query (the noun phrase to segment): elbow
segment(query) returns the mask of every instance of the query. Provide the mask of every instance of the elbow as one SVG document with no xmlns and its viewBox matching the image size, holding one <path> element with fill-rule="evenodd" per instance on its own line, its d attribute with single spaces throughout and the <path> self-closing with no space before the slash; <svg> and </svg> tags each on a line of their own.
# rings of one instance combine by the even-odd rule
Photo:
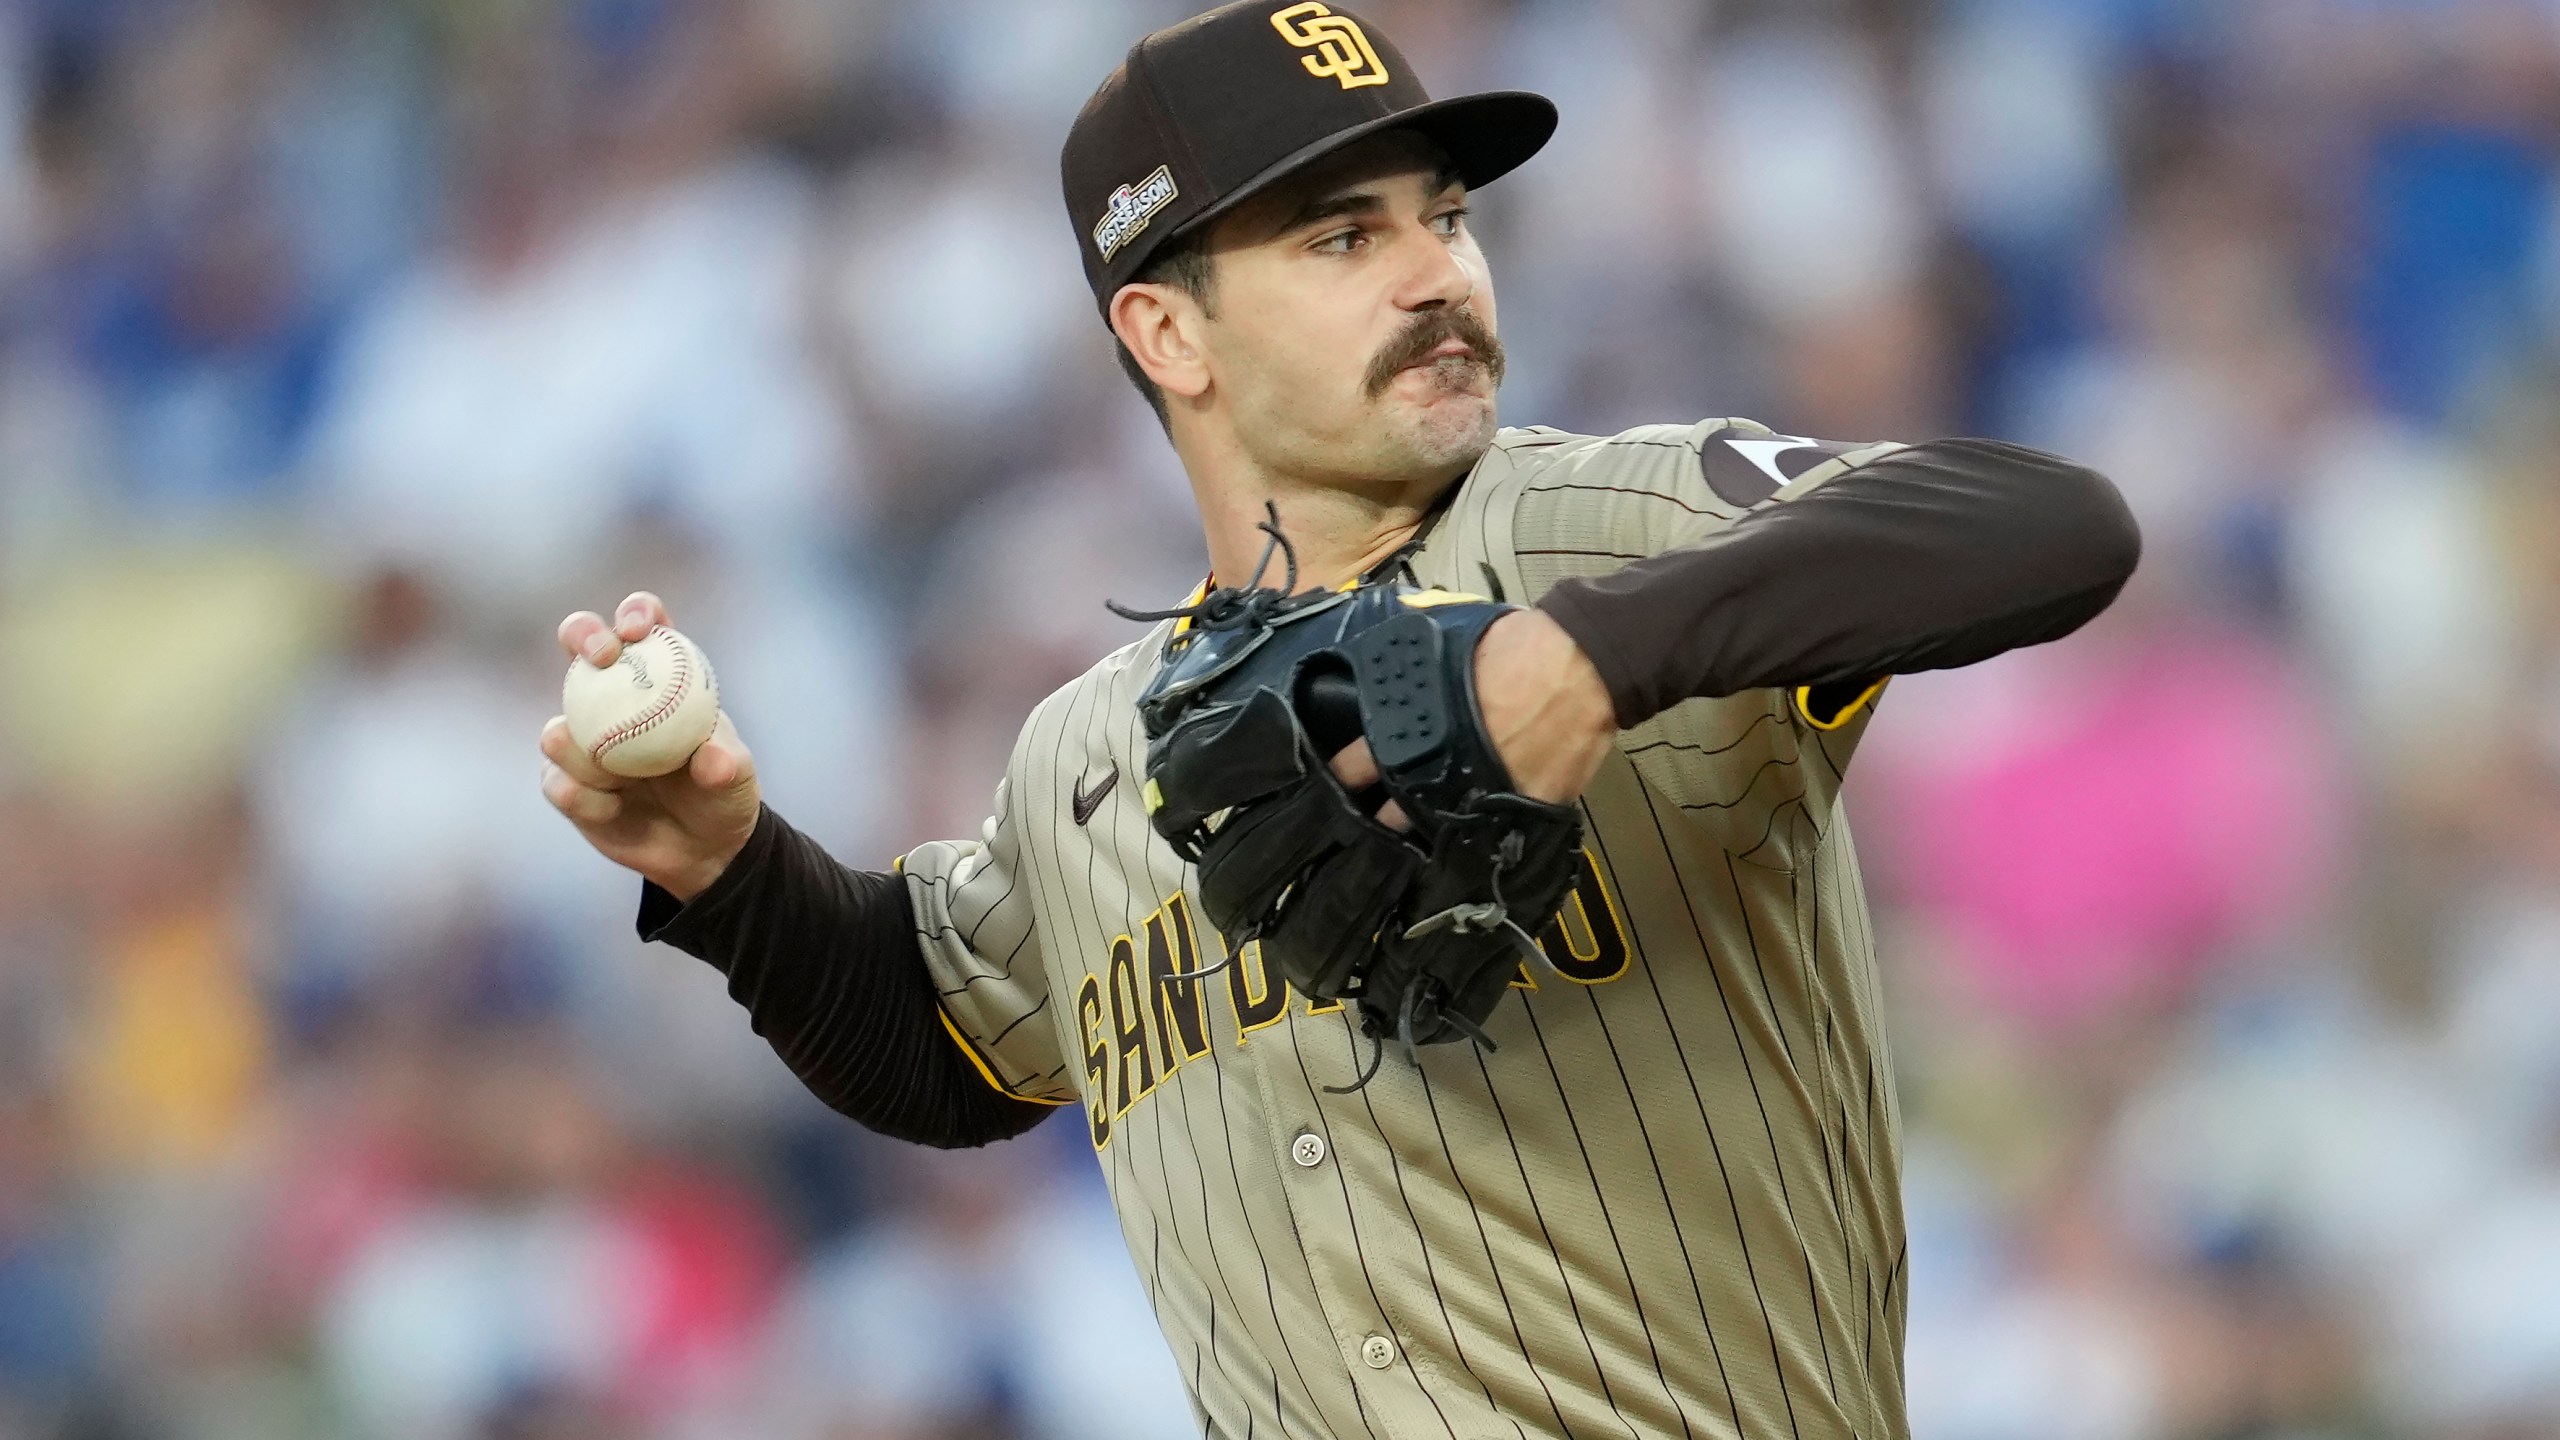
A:
<svg viewBox="0 0 2560 1440">
<path fill-rule="evenodd" d="M 2073 633 L 2112 606 L 2139 565 L 2142 543 L 2139 528 L 2119 489 L 2094 469 L 2059 461 L 2040 489 L 2040 532 L 2033 542 L 2039 561 L 2032 568 L 2039 579 L 2027 588 L 2036 595 L 2024 611 L 2034 617 L 2019 641 L 2027 644 L 2044 643 Z"/>
<path fill-rule="evenodd" d="M 2065 462 L 2056 490 L 2062 492 L 2053 544 L 2070 557 L 2069 570 L 2079 579 L 2079 588 L 2113 597 L 2131 579 L 2141 559 L 2142 539 L 2138 523 L 2119 489 L 2098 471 Z"/>
<path fill-rule="evenodd" d="M 2118 487 L 2094 469 L 2042 455 L 2040 471 L 2026 489 L 2034 498 L 2022 507 L 2030 516 L 2017 538 L 2027 560 L 2016 571 L 2008 606 L 2011 630 L 2002 649 L 2045 643 L 2071 635 L 2112 606 L 2139 565 L 2142 543 L 2139 528 Z"/>
<path fill-rule="evenodd" d="M 2032 560 L 2032 568 L 2057 599 L 2061 595 L 2100 595 L 2110 600 L 2129 580 L 2141 560 L 2142 540 L 2138 525 L 2119 488 L 2098 470 L 2045 452 L 1994 441 L 1982 441 L 1985 458 L 2002 462 L 1985 473 L 2007 472 L 1994 506 L 2006 518 L 1992 532 L 2006 531 L 1999 543 Z"/>
<path fill-rule="evenodd" d="M 878 1096 L 819 1095 L 831 1108 L 880 1136 L 935 1149 L 954 1150 L 977 1148 L 1012 1139 L 1036 1127 L 1059 1108 L 997 1094 L 972 1075 L 937 1093 L 905 1096 L 890 1104 Z"/>
<path fill-rule="evenodd" d="M 1018 1137 L 1037 1126 L 1054 1112 L 1054 1107 L 1000 1097 L 990 1097 L 997 1103 L 973 1113 L 896 1137 L 937 1149 L 952 1150 L 979 1148 Z"/>
</svg>

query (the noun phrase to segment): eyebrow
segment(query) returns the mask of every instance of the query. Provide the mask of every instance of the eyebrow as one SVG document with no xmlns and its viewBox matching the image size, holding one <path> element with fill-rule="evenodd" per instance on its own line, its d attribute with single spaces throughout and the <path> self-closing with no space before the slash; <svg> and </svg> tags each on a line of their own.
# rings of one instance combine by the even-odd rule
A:
<svg viewBox="0 0 2560 1440">
<path fill-rule="evenodd" d="M 1290 233 L 1323 221 L 1347 215 L 1371 214 L 1384 209 L 1386 204 L 1384 196 L 1372 189 L 1352 188 L 1322 194 L 1310 199 L 1272 232 L 1275 236 Z M 1462 183 L 1462 176 L 1454 163 L 1439 168 L 1432 177 L 1430 194 L 1435 197 Z"/>
</svg>

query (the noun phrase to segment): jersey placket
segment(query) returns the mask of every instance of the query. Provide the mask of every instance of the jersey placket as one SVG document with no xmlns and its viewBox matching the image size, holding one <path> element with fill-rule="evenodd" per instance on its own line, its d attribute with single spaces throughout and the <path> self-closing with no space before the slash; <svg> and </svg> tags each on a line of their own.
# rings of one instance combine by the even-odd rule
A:
<svg viewBox="0 0 2560 1440">
<path fill-rule="evenodd" d="M 1253 1067 L 1264 1097 L 1267 1133 L 1285 1156 L 1282 1190 L 1333 1345 L 1370 1432 L 1396 1440 L 1509 1433 L 1510 1425 L 1479 1416 L 1472 1380 L 1442 1364 L 1435 1337 L 1446 1333 L 1438 1315 L 1426 1313 L 1434 1290 L 1422 1255 L 1418 1230 L 1396 1193 L 1390 1135 L 1373 1122 L 1359 1095 L 1337 1096 L 1321 1088 L 1352 1078 L 1328 1057 L 1342 1021 L 1330 1012 L 1310 1016 L 1304 999 L 1293 999 L 1287 1021 Z"/>
</svg>

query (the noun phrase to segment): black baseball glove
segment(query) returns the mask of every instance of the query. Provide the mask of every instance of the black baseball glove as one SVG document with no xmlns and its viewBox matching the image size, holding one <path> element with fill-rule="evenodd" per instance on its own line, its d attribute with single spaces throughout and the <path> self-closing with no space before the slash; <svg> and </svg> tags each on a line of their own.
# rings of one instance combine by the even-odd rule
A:
<svg viewBox="0 0 2560 1440">
<path fill-rule="evenodd" d="M 1186 619 L 1139 704 L 1149 743 L 1145 797 L 1154 829 L 1198 869 L 1201 907 L 1235 952 L 1258 939 L 1269 964 L 1304 996 L 1356 1002 L 1364 1032 L 1380 1045 L 1391 1036 L 1406 1050 L 1467 1037 L 1492 1048 L 1482 1028 L 1527 957 L 1546 962 L 1531 935 L 1553 917 L 1574 877 L 1582 834 L 1579 809 L 1517 795 L 1484 727 L 1474 691 L 1474 648 L 1485 628 L 1517 606 L 1376 579 L 1347 590 L 1295 593 L 1294 555 L 1283 587 L 1220 588 L 1186 610 L 1130 617 Z M 1383 780 L 1355 795 L 1332 774 L 1328 758 L 1365 735 Z M 1412 823 L 1401 832 L 1373 818 L 1391 797 Z"/>
</svg>

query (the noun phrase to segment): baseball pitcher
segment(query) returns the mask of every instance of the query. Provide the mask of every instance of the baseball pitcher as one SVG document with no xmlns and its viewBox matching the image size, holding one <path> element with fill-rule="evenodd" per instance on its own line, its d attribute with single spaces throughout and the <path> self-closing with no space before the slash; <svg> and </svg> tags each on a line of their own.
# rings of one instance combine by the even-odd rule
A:
<svg viewBox="0 0 2560 1440">
<path fill-rule="evenodd" d="M 608 776 L 550 725 L 544 791 L 604 854 L 644 876 L 638 928 L 719 967 L 757 1030 L 830 1105 L 882 1133 L 946 1148 L 1003 1140 L 1062 1110 L 1087 1133 L 1206 1435 L 1314 1440 L 1604 1436 L 1894 1440 L 1906 1434 L 1901 1369 L 1907 1279 L 1895 1104 L 1861 872 L 1840 802 L 1844 774 L 1889 679 L 2067 635 L 2109 604 L 2136 564 L 2138 535 L 2106 480 L 2051 456 L 1997 442 L 1836 443 L 1729 418 L 1686 419 L 1603 437 L 1499 426 L 1496 287 L 1467 220 L 1467 196 L 1533 156 L 1556 123 L 1548 100 L 1519 92 L 1431 100 L 1383 33 L 1328 3 L 1246 0 L 1142 38 L 1090 99 L 1063 144 L 1064 198 L 1099 311 L 1190 477 L 1213 573 L 1028 717 L 980 837 L 920 844 L 886 874 L 841 865 L 760 802 L 750 754 L 724 719 L 684 771 L 649 781 Z M 668 616 L 648 594 L 562 623 L 563 646 L 601 664 Z"/>
</svg>

